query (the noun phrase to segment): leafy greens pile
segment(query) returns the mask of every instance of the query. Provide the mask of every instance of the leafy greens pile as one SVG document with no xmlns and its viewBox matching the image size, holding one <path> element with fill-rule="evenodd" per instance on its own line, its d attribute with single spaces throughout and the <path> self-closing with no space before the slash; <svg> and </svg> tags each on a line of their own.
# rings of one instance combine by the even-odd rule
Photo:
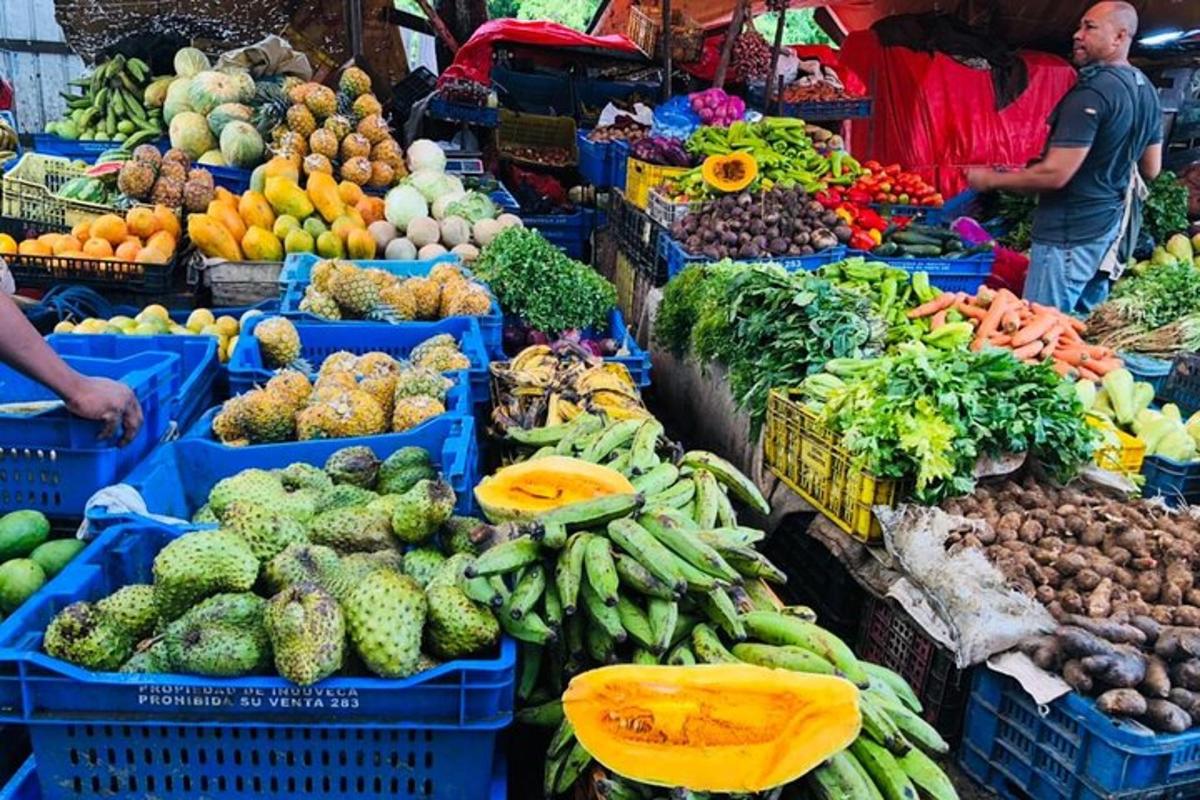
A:
<svg viewBox="0 0 1200 800">
<path fill-rule="evenodd" d="M 817 371 L 831 358 L 865 358 L 882 353 L 887 331 L 885 323 L 872 312 L 870 299 L 858 293 L 845 291 L 807 272 L 788 272 L 775 265 L 739 265 L 721 262 L 711 265 L 690 267 L 668 284 L 655 326 L 658 342 L 680 354 L 692 351 L 701 362 L 719 362 L 728 368 L 731 391 L 738 405 L 750 411 L 755 430 L 762 424 L 770 389 L 799 386 L 806 376 Z"/>
<path fill-rule="evenodd" d="M 862 468 L 879 477 L 914 480 L 916 501 L 933 504 L 945 498 L 970 493 L 974 490 L 976 461 L 980 457 L 1029 451 L 1054 478 L 1066 480 L 1091 458 L 1097 433 L 1086 422 L 1073 386 L 1045 365 L 1024 364 L 1006 351 L 989 349 L 980 352 L 935 350 L 915 343 L 899 345 L 895 355 L 868 362 L 841 387 L 828 393 L 823 412 L 826 423 L 842 437 Z"/>
<path fill-rule="evenodd" d="M 1176 261 L 1168 264 L 1152 266 L 1140 275 L 1133 275 L 1116 283 L 1113 289 L 1111 302 L 1121 311 L 1122 316 L 1147 328 L 1156 328 L 1188 315 L 1200 311 L 1200 274 L 1190 261 L 1186 263 Z"/>
<path fill-rule="evenodd" d="M 1188 190 L 1172 171 L 1162 171 L 1149 185 L 1149 194 L 1143 210 L 1144 223 L 1152 239 L 1157 243 L 1165 243 L 1172 234 L 1188 229 Z"/>
<path fill-rule="evenodd" d="M 490 243 L 474 266 L 474 274 L 489 285 L 506 314 L 518 317 L 535 329 L 554 335 L 564 331 L 605 325 L 609 311 L 616 305 L 616 291 L 614 286 L 588 266 L 569 258 L 536 231 L 514 226 L 505 230 Z"/>
</svg>

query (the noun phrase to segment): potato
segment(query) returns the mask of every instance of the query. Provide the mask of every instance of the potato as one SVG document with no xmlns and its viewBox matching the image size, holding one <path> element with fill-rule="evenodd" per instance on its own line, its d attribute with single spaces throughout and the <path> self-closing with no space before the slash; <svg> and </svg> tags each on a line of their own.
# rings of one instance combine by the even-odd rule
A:
<svg viewBox="0 0 1200 800">
<path fill-rule="evenodd" d="M 1064 518 L 1055 513 L 1050 515 L 1048 519 L 1044 522 L 1045 528 L 1049 531 L 1060 534 L 1066 533 L 1065 522 Z"/>
<path fill-rule="evenodd" d="M 1123 567 L 1119 567 L 1114 570 L 1113 579 L 1120 587 L 1127 589 L 1132 589 L 1136 588 L 1136 577 L 1133 572 Z"/>
<path fill-rule="evenodd" d="M 1124 531 L 1115 537 L 1116 544 L 1136 555 L 1140 556 L 1148 554 L 1145 532 L 1137 528 L 1132 528 Z"/>
<path fill-rule="evenodd" d="M 1031 544 L 1037 543 L 1040 539 L 1044 532 L 1043 526 L 1035 520 L 1027 519 L 1020 526 L 1018 530 L 1018 537 L 1024 542 Z"/>
<path fill-rule="evenodd" d="M 1147 697 L 1167 698 L 1171 688 L 1171 681 L 1166 663 L 1158 656 L 1152 655 L 1147 658 L 1145 677 L 1139 687 L 1140 691 Z"/>
<path fill-rule="evenodd" d="M 1060 624 L 1078 627 L 1113 644 L 1129 644 L 1137 646 L 1143 645 L 1146 639 L 1145 634 L 1140 630 L 1132 625 L 1123 624 L 1111 619 L 1107 620 L 1093 619 L 1076 615 L 1067 617 L 1062 620 Z"/>
<path fill-rule="evenodd" d="M 1155 572 L 1145 572 L 1138 575 L 1135 582 L 1135 588 L 1143 599 L 1149 602 L 1155 602 L 1159 597 L 1161 585 L 1161 577 L 1159 573 Z"/>
<path fill-rule="evenodd" d="M 1081 592 L 1090 592 L 1098 587 L 1102 580 L 1101 576 L 1093 570 L 1089 568 L 1085 568 L 1077 573 L 1074 578 L 1074 584 Z"/>
<path fill-rule="evenodd" d="M 1130 620 L 1130 624 L 1142 631 L 1146 638 L 1146 643 L 1149 647 L 1154 645 L 1163 627 L 1156 620 L 1144 615 L 1135 615 Z"/>
<path fill-rule="evenodd" d="M 1184 600 L 1188 605 L 1200 607 L 1200 589 L 1193 588 L 1188 590 L 1185 594 Z"/>
<path fill-rule="evenodd" d="M 1124 645 L 1114 647 L 1115 652 L 1105 655 L 1097 655 L 1087 656 L 1081 659 L 1081 664 L 1094 679 L 1113 688 L 1133 688 L 1142 683 L 1146 674 L 1147 658 L 1135 649 Z"/>
<path fill-rule="evenodd" d="M 1112 654 L 1116 652 L 1114 645 L 1098 636 L 1080 627 L 1067 624 L 1057 628 L 1054 633 L 1064 655 L 1070 658 L 1080 658 L 1090 656 Z"/>
<path fill-rule="evenodd" d="M 976 533 L 979 542 L 984 545 L 992 545 L 996 540 L 996 534 L 995 530 L 989 527 L 986 527 Z"/>
<path fill-rule="evenodd" d="M 1098 546 L 1104 541 L 1105 535 L 1105 531 L 1103 527 L 1096 523 L 1092 523 L 1085 526 L 1084 530 L 1079 535 L 1079 539 L 1082 544 L 1090 546 Z"/>
<path fill-rule="evenodd" d="M 1106 618 L 1112 613 L 1112 603 L 1113 583 L 1110 578 L 1104 578 L 1088 597 L 1087 604 L 1087 615 L 1092 618 Z"/>
<path fill-rule="evenodd" d="M 1005 503 L 1004 506 L 1010 506 L 1007 508 L 999 508 L 1001 515 L 995 527 L 998 529 L 1005 528 L 1019 529 L 1023 520 L 1023 515 L 1018 507 L 1010 503 Z"/>
<path fill-rule="evenodd" d="M 1113 547 L 1105 550 L 1105 555 L 1117 566 L 1125 566 L 1132 558 L 1132 554 L 1126 549 L 1119 547 Z"/>
<path fill-rule="evenodd" d="M 1200 608 L 1188 605 L 1175 607 L 1172 619 L 1173 624 L 1184 627 L 1200 627 Z"/>
<path fill-rule="evenodd" d="M 1123 717 L 1136 717 L 1147 713 L 1147 700 L 1134 689 L 1124 688 L 1107 690 L 1097 698 L 1096 705 L 1103 712 L 1112 716 Z"/>
<path fill-rule="evenodd" d="M 1055 601 L 1056 595 L 1055 589 L 1048 585 L 1043 584 L 1037 587 L 1034 596 L 1037 601 L 1042 605 L 1047 606 Z"/>
<path fill-rule="evenodd" d="M 1065 503 L 1057 507 L 1055 513 L 1063 518 L 1072 517 L 1079 513 L 1079 508 L 1073 504 Z"/>
<path fill-rule="evenodd" d="M 1017 541 L 1018 537 L 1018 533 L 1017 528 L 1009 527 L 995 527 L 997 541 L 1001 543 L 1005 543 Z"/>
<path fill-rule="evenodd" d="M 1200 694 L 1195 693 L 1179 687 L 1172 687 L 1170 691 L 1167 699 L 1174 704 L 1188 712 L 1192 719 L 1193 726 L 1200 720 Z"/>
<path fill-rule="evenodd" d="M 1079 660 L 1073 659 L 1063 664 L 1062 671 L 1062 676 L 1065 681 L 1074 690 L 1084 694 L 1088 694 L 1094 689 L 1094 683 L 1090 675 L 1083 668 Z"/>
<path fill-rule="evenodd" d="M 1192 719 L 1189 713 L 1167 700 L 1159 699 L 1152 699 L 1146 702 L 1146 710 L 1143 716 L 1143 720 L 1147 726 L 1157 731 L 1168 733 L 1180 733 L 1191 727 Z"/>
<path fill-rule="evenodd" d="M 1170 668 L 1170 677 L 1173 684 L 1192 691 L 1200 691 L 1200 659 L 1194 658 L 1174 664 Z"/>
<path fill-rule="evenodd" d="M 1160 603 L 1152 606 L 1148 615 L 1164 626 L 1173 624 L 1174 612 L 1174 607 L 1170 605 L 1165 605 Z"/>
<path fill-rule="evenodd" d="M 1077 553 L 1068 553 L 1059 557 L 1054 564 L 1054 568 L 1061 574 L 1067 576 L 1071 576 L 1075 575 L 1082 570 L 1088 567 L 1087 559 L 1083 556 Z"/>
<path fill-rule="evenodd" d="M 1083 597 L 1077 592 L 1073 590 L 1066 590 L 1059 594 L 1059 599 L 1062 603 L 1063 608 L 1068 612 L 1074 614 L 1081 614 L 1085 613 L 1085 602 Z"/>
<path fill-rule="evenodd" d="M 1088 530 L 1089 526 L 1088 521 L 1084 518 L 1080 516 L 1066 516 L 1065 521 L 1065 529 L 1077 538 L 1080 538 Z"/>
</svg>

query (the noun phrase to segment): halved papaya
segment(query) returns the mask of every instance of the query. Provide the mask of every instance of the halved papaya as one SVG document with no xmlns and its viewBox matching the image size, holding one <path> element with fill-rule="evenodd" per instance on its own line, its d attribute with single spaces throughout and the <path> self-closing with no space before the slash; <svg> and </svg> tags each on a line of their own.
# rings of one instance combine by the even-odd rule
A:
<svg viewBox="0 0 1200 800">
<path fill-rule="evenodd" d="M 713 155 L 706 158 L 701 168 L 704 181 L 720 192 L 727 193 L 740 191 L 750 185 L 758 175 L 758 166 L 756 161 L 751 155 L 741 152 L 736 152 L 726 155 Z"/>
<path fill-rule="evenodd" d="M 609 495 L 632 494 L 637 491 L 623 474 L 606 467 L 564 456 L 549 456 L 508 466 L 483 479 L 475 489 L 475 496 L 486 517 L 493 522 L 533 518 L 562 506 Z"/>
</svg>

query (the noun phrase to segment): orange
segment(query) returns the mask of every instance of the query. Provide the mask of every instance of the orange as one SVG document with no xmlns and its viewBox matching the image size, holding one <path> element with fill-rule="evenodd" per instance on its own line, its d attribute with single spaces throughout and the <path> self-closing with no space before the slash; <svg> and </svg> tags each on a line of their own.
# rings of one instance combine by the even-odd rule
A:
<svg viewBox="0 0 1200 800">
<path fill-rule="evenodd" d="M 18 252 L 18 245 L 14 238 L 10 235 L 5 233 L 0 233 L 0 254 L 13 254 Z"/>
<path fill-rule="evenodd" d="M 30 239 L 22 241 L 18 247 L 18 253 L 22 255 L 34 255 L 45 256 L 53 254 L 50 247 L 37 239 Z"/>
<path fill-rule="evenodd" d="M 153 213 L 158 225 L 159 229 L 171 233 L 177 240 L 181 233 L 181 226 L 178 218 L 174 212 L 166 206 L 161 204 L 156 204 Z"/>
<path fill-rule="evenodd" d="M 364 196 L 363 190 L 359 185 L 352 182 L 343 180 L 338 186 L 338 192 L 341 200 L 345 203 L 352 206 L 358 203 Z"/>
<path fill-rule="evenodd" d="M 109 258 L 114 254 L 110 242 L 106 239 L 96 237 L 92 237 L 86 241 L 83 247 L 83 251 L 85 255 L 95 258 Z"/>
<path fill-rule="evenodd" d="M 52 251 L 63 235 L 58 233 L 46 233 L 37 237 L 38 241 L 47 246 Z"/>
<path fill-rule="evenodd" d="M 169 256 L 165 255 L 158 248 L 148 246 L 140 251 L 134 259 L 137 263 L 152 264 L 163 264 L 169 261 Z"/>
<path fill-rule="evenodd" d="M 164 253 L 169 255 L 174 253 L 176 246 L 176 238 L 166 231 L 159 231 L 151 236 L 146 243 L 146 247 L 158 250 L 160 253 Z"/>
<path fill-rule="evenodd" d="M 120 244 L 115 250 L 114 255 L 118 260 L 125 261 L 134 261 L 139 253 L 142 249 L 140 243 L 135 239 L 128 240 Z"/>
<path fill-rule="evenodd" d="M 63 258 L 82 258 L 86 257 L 82 251 L 78 249 L 78 244 L 76 243 L 73 248 L 57 254 L 55 254 Z"/>
<path fill-rule="evenodd" d="M 90 236 L 90 222 L 82 222 L 75 225 L 71 230 L 71 235 L 82 243 L 86 241 Z"/>
<path fill-rule="evenodd" d="M 146 207 L 134 207 L 127 212 L 126 221 L 130 233 L 143 239 L 150 237 L 162 227 L 156 217 L 153 209 Z"/>
<path fill-rule="evenodd" d="M 114 246 L 119 245 L 129 233 L 125 221 L 120 217 L 114 214 L 103 214 L 91 223 L 91 237 L 103 239 Z"/>
<path fill-rule="evenodd" d="M 71 251 L 78 251 L 80 244 L 74 237 L 67 235 L 61 235 L 53 245 L 51 245 L 54 255 L 63 255 Z"/>
</svg>

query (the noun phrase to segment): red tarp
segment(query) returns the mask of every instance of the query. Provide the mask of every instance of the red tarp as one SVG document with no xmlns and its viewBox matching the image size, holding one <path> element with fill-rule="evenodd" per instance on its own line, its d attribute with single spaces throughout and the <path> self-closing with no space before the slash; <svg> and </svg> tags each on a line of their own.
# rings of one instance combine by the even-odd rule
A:
<svg viewBox="0 0 1200 800">
<path fill-rule="evenodd" d="M 546 21 L 523 21 L 512 19 L 496 19 L 488 22 L 478 28 L 468 41 L 459 48 L 451 65 L 445 69 L 439 79 L 439 84 L 450 78 L 466 79 L 490 85 L 490 73 L 493 61 L 493 44 L 500 42 L 543 46 L 548 48 L 565 47 L 589 47 L 638 52 L 633 43 L 623 35 L 591 36 L 559 24 Z"/>
<path fill-rule="evenodd" d="M 920 172 L 948 197 L 966 188 L 962 168 L 969 166 L 1022 166 L 1041 153 L 1049 130 L 1045 121 L 1056 104 L 1075 82 L 1076 72 L 1066 60 L 1044 53 L 1024 51 L 1020 54 L 1028 69 L 1028 86 L 1024 93 L 1002 111 L 997 111 L 991 71 L 970 68 L 945 55 L 920 52 L 901 47 L 882 48 L 873 32 L 864 31 L 848 35 L 841 51 L 841 65 L 863 77 L 875 102 L 872 118 L 851 124 L 851 151 L 859 160 L 875 159 L 885 163 L 898 162 Z"/>
</svg>

